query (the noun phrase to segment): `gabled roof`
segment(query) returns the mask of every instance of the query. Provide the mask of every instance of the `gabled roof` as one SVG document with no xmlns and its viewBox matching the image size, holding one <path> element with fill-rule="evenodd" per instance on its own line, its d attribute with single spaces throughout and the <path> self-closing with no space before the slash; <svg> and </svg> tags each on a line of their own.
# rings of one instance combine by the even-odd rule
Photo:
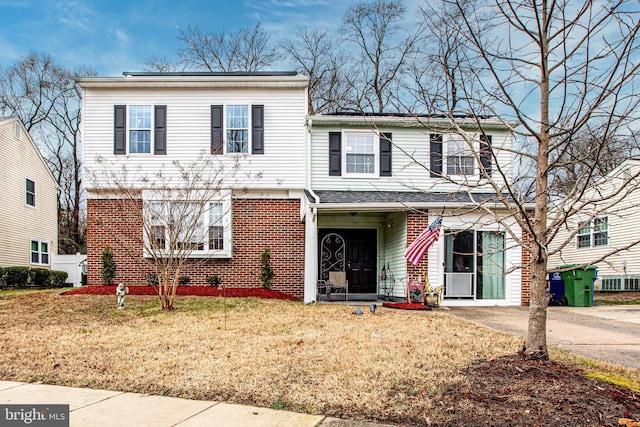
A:
<svg viewBox="0 0 640 427">
<path fill-rule="evenodd" d="M 25 135 L 28 142 L 32 145 L 40 160 L 44 166 L 52 180 L 55 183 L 56 187 L 59 187 L 57 180 L 55 178 L 42 154 L 30 135 L 23 123 L 18 117 L 14 116 L 7 117 L 0 117 L 0 126 L 7 125 L 12 122 L 16 122 L 20 125 L 23 135 Z"/>
</svg>

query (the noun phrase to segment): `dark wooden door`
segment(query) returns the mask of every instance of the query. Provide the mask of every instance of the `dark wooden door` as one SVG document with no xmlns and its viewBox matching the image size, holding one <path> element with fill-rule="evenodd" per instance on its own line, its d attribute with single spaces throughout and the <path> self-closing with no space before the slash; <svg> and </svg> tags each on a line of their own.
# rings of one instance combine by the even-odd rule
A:
<svg viewBox="0 0 640 427">
<path fill-rule="evenodd" d="M 376 273 L 377 263 L 377 229 L 331 229 L 329 230 L 321 230 L 320 235 L 320 240 L 329 233 L 335 233 L 340 235 L 344 239 L 345 245 L 345 269 L 349 285 L 349 293 L 377 293 Z"/>
</svg>

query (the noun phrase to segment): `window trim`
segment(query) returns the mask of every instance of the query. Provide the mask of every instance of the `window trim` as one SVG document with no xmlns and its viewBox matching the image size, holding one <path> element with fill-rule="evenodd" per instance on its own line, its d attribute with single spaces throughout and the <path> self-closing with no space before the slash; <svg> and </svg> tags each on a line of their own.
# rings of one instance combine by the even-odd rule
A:
<svg viewBox="0 0 640 427">
<path fill-rule="evenodd" d="M 341 154 L 342 176 L 352 178 L 376 178 L 380 176 L 380 141 L 381 134 L 375 131 L 359 129 L 343 129 L 341 137 Z M 349 154 L 347 148 L 349 135 L 359 135 L 370 136 L 373 140 L 372 152 L 373 160 L 373 171 L 364 173 L 356 172 L 348 172 L 347 165 L 348 167 L 347 158 Z M 365 153 L 355 153 L 358 154 L 367 154 Z"/>
<path fill-rule="evenodd" d="M 477 176 L 480 172 L 474 153 L 475 152 L 479 152 L 479 143 L 471 136 L 469 136 L 474 148 L 470 148 L 467 140 L 463 137 L 461 135 L 448 133 L 450 134 L 445 134 L 446 136 L 443 141 L 443 169 L 447 172 L 443 175 L 450 177 L 470 177 Z M 455 156 L 449 155 L 449 144 L 454 141 L 461 143 L 463 148 L 462 153 L 469 154 L 463 156 L 459 155 L 455 157 L 462 158 L 470 158 L 473 163 L 471 173 L 449 173 L 449 159 Z M 457 165 L 457 170 L 461 170 L 463 168 L 459 165 Z"/>
<path fill-rule="evenodd" d="M 231 194 L 229 193 L 206 202 L 210 204 L 200 219 L 202 222 L 202 241 L 193 243 L 203 243 L 204 249 L 200 250 L 196 249 L 191 251 L 188 258 L 232 258 L 232 229 Z M 210 221 L 210 213 L 213 208 L 212 204 L 222 204 L 223 249 L 213 249 L 209 247 L 209 231 L 211 226 Z M 163 251 L 168 251 L 167 245 L 169 241 L 167 234 L 167 223 L 160 221 L 160 223 L 151 223 L 149 231 L 144 233 L 145 245 L 144 257 L 149 258 L 153 257 L 147 250 L 152 246 L 147 239 L 152 238 L 157 239 L 156 234 L 156 230 L 161 227 L 165 228 L 164 242 L 165 244 L 164 248 L 158 249 L 161 257 Z M 161 214 L 163 218 L 168 218 L 167 207 L 167 203 L 201 203 L 187 200 L 160 200 L 152 198 L 147 198 L 143 204 L 143 209 L 150 209 L 153 204 L 162 204 Z M 145 217 L 150 213 L 144 213 Z"/>
<path fill-rule="evenodd" d="M 578 222 L 578 231 L 576 235 L 576 249 L 580 250 L 581 249 L 593 248 L 608 247 L 610 238 L 609 235 L 609 228 L 608 215 L 595 217 L 588 221 Z M 600 244 L 596 244 L 596 238 L 604 234 L 605 243 Z M 600 221 L 604 221 L 605 227 L 602 232 L 601 228 L 596 224 Z M 588 236 L 588 245 L 580 242 L 581 237 L 584 241 L 585 236 Z"/>
<path fill-rule="evenodd" d="M 126 104 L 126 110 L 127 114 L 126 121 L 126 154 L 135 156 L 142 155 L 153 155 L 155 143 L 154 138 L 154 106 L 151 104 Z M 131 132 L 139 130 L 149 131 L 149 152 L 131 152 Z M 132 107 L 149 107 L 149 128 L 131 128 L 131 122 L 132 116 L 131 111 Z"/>
<path fill-rule="evenodd" d="M 25 178 L 25 204 L 27 207 L 34 208 L 36 207 L 36 181 L 29 178 Z M 33 192 L 29 191 L 29 185 L 30 181 L 33 185 Z M 33 204 L 29 203 L 29 196 L 31 195 L 33 199 Z"/>
<path fill-rule="evenodd" d="M 51 262 L 51 242 L 41 239 L 31 238 L 30 241 L 29 249 L 30 257 L 29 255 L 30 265 L 49 266 Z M 36 252 L 38 255 L 38 261 L 36 262 L 33 261 L 33 256 Z M 33 243 L 37 243 L 37 251 L 33 251 L 32 247 Z M 42 246 L 44 243 L 46 246 L 46 252 L 42 252 Z M 46 255 L 47 258 L 47 262 L 42 262 L 43 255 Z"/>
</svg>

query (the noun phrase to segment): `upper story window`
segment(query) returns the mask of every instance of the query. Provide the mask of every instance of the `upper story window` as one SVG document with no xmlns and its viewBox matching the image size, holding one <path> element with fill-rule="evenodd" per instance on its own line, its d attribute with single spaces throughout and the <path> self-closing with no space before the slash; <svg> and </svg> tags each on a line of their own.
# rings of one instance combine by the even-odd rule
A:
<svg viewBox="0 0 640 427">
<path fill-rule="evenodd" d="M 341 132 L 329 132 L 329 176 L 336 176 L 367 177 L 380 176 L 392 176 L 392 133 L 378 133 L 363 131 L 343 131 Z"/>
<path fill-rule="evenodd" d="M 151 153 L 151 105 L 131 105 L 129 108 L 129 153 Z"/>
<path fill-rule="evenodd" d="M 346 174 L 361 174 L 368 175 L 375 174 L 376 170 L 376 140 L 378 135 L 370 133 L 345 133 L 346 139 L 345 150 L 345 158 Z"/>
<path fill-rule="evenodd" d="M 180 252 L 185 256 L 194 258 L 206 256 L 227 257 L 231 255 L 230 226 L 231 222 L 229 204 L 228 200 L 211 202 L 192 202 L 182 201 L 160 202 L 150 202 L 147 206 L 149 218 L 151 223 L 149 239 L 151 249 L 160 253 L 169 251 Z"/>
<path fill-rule="evenodd" d="M 45 241 L 36 239 L 31 239 L 30 245 L 31 249 L 30 248 L 31 255 L 30 260 L 31 264 L 40 265 L 49 265 L 49 243 Z"/>
<path fill-rule="evenodd" d="M 227 153 L 248 153 L 249 141 L 249 122 L 248 105 L 226 105 L 226 137 L 227 141 L 226 148 Z"/>
<path fill-rule="evenodd" d="M 249 105 L 235 104 L 233 105 L 211 105 L 211 155 L 236 154 L 264 154 L 264 105 Z"/>
<path fill-rule="evenodd" d="M 475 171 L 475 160 L 472 149 L 467 142 L 462 138 L 457 138 L 453 137 L 448 140 L 446 144 L 446 155 L 447 175 L 473 175 Z"/>
<path fill-rule="evenodd" d="M 149 105 L 114 105 L 114 154 L 118 155 L 131 154 L 149 154 L 162 155 L 166 154 L 166 140 L 167 126 L 166 121 L 167 107 L 164 105 L 157 105 L 153 106 Z"/>
<path fill-rule="evenodd" d="M 36 198 L 35 187 L 35 182 L 32 180 L 27 178 L 26 181 L 26 199 L 25 201 L 28 206 L 36 207 L 36 201 L 35 196 Z"/>
<path fill-rule="evenodd" d="M 577 238 L 577 247 L 582 248 L 602 246 L 608 246 L 608 217 L 599 217 L 592 220 L 594 221 L 584 222 L 580 223 Z"/>
<path fill-rule="evenodd" d="M 430 150 L 429 156 L 430 158 L 430 177 L 435 178 L 439 178 L 445 176 L 471 176 L 477 173 L 481 179 L 486 176 L 491 176 L 493 159 L 492 140 L 492 136 L 484 133 L 480 133 L 475 136 L 471 135 L 466 136 L 451 134 L 446 135 L 434 133 L 430 136 L 429 146 Z M 479 162 L 476 161 L 476 153 L 479 160 Z"/>
</svg>

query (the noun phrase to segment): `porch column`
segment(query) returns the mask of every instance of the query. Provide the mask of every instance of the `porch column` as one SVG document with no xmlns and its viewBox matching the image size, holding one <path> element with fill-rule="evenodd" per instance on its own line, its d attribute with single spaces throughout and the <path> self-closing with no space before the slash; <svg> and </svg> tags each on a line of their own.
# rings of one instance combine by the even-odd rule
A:
<svg viewBox="0 0 640 427">
<path fill-rule="evenodd" d="M 318 245 L 317 240 L 318 235 L 317 218 L 317 211 L 309 208 L 306 213 L 305 218 L 305 261 L 304 284 L 304 303 L 306 304 L 311 303 L 316 301 L 317 283 L 317 249 Z"/>
</svg>

